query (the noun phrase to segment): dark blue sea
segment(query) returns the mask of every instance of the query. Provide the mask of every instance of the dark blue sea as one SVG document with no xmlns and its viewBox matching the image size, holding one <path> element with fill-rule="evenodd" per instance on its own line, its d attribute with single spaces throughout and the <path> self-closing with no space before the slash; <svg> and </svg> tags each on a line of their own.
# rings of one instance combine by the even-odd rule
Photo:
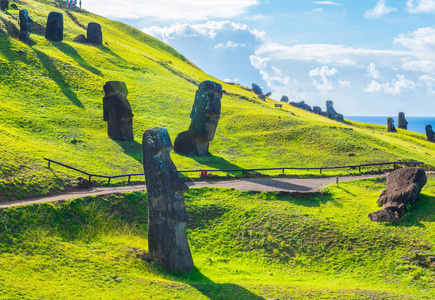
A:
<svg viewBox="0 0 435 300">
<path fill-rule="evenodd" d="M 425 125 L 431 125 L 435 130 L 435 117 L 412 117 L 404 116 L 408 123 L 408 130 L 416 132 L 425 134 Z M 380 125 L 387 125 L 387 116 L 345 116 L 346 121 L 347 120 L 365 123 Z M 397 128 L 398 124 L 398 117 L 394 116 L 394 124 Z"/>
</svg>

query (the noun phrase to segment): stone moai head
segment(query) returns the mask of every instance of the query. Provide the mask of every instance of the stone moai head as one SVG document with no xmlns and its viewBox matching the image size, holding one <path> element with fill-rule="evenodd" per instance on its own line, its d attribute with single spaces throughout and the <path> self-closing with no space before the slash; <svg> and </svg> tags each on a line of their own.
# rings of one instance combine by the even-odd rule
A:
<svg viewBox="0 0 435 300">
<path fill-rule="evenodd" d="M 322 111 L 321 107 L 317 106 L 313 106 L 313 111 L 315 114 L 322 115 Z"/>
<path fill-rule="evenodd" d="M 33 22 L 31 18 L 28 15 L 28 13 L 26 9 L 19 11 L 20 28 L 19 37 L 20 40 L 28 44 L 31 42 L 30 37 L 30 33 L 32 29 Z"/>
<path fill-rule="evenodd" d="M 50 12 L 47 21 L 46 32 L 45 37 L 47 40 L 61 42 L 63 39 L 63 14 L 58 12 Z"/>
<path fill-rule="evenodd" d="M 106 96 L 103 99 L 103 119 L 108 122 L 108 133 L 109 137 L 118 140 L 129 141 L 133 140 L 133 135 L 132 120 L 133 116 L 131 107 L 129 102 L 127 99 L 128 91 L 125 83 L 121 81 L 108 81 L 103 87 Z"/>
<path fill-rule="evenodd" d="M 398 127 L 402 129 L 407 129 L 408 122 L 407 122 L 405 118 L 405 114 L 403 112 L 399 112 L 398 117 Z"/>
<path fill-rule="evenodd" d="M 426 130 L 427 140 L 431 142 L 435 142 L 435 132 L 433 130 L 431 125 L 426 125 L 425 130 Z"/>
<path fill-rule="evenodd" d="M 183 194 L 189 189 L 186 185 L 179 177 L 177 170 L 170 157 L 170 152 L 172 148 L 172 144 L 167 130 L 163 128 L 155 128 L 144 131 L 142 144 L 143 156 L 143 163 L 147 189 L 148 199 L 148 247 L 151 258 L 157 262 L 157 264 L 165 270 L 170 272 L 187 273 L 193 269 L 194 264 L 187 239 L 186 230 L 186 224 L 188 220 L 188 216 L 185 207 L 185 200 Z"/>
<path fill-rule="evenodd" d="M 288 103 L 289 102 L 289 98 L 285 95 L 283 95 L 280 100 L 280 102 L 284 102 Z"/>
<path fill-rule="evenodd" d="M 205 141 L 212 141 L 214 137 L 220 116 L 221 109 L 222 87 L 221 85 L 215 82 L 207 80 L 201 83 L 196 91 L 195 98 L 190 116 L 191 118 L 191 122 L 189 129 L 193 136 L 198 137 Z"/>
<path fill-rule="evenodd" d="M 397 132 L 397 131 L 394 125 L 394 119 L 392 118 L 387 118 L 387 131 L 390 132 Z"/>
<path fill-rule="evenodd" d="M 91 22 L 88 24 L 87 31 L 87 42 L 91 44 L 100 45 L 102 45 L 103 41 L 102 43 L 103 38 L 102 36 L 101 25 L 97 23 L 93 22 Z"/>
</svg>

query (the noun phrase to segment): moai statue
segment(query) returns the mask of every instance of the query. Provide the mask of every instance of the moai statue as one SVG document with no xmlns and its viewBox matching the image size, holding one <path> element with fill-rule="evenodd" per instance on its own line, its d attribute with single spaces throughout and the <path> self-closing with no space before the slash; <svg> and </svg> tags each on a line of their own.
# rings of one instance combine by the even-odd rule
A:
<svg viewBox="0 0 435 300">
<path fill-rule="evenodd" d="M 392 118 L 387 118 L 387 131 L 390 132 L 397 132 L 397 131 L 394 125 L 394 119 Z"/>
<path fill-rule="evenodd" d="M 19 33 L 19 39 L 27 44 L 30 44 L 31 40 L 30 39 L 30 34 L 33 26 L 33 22 L 31 18 L 28 15 L 28 11 L 25 9 L 19 11 L 20 30 Z"/>
<path fill-rule="evenodd" d="M 426 129 L 427 140 L 431 142 L 435 142 L 435 132 L 433 130 L 431 125 L 426 125 L 425 129 Z"/>
<path fill-rule="evenodd" d="M 131 141 L 134 139 L 132 121 L 133 116 L 130 104 L 127 99 L 128 91 L 125 83 L 121 81 L 108 81 L 104 86 L 105 97 L 103 99 L 103 107 L 104 121 L 107 121 L 108 127 L 108 136 L 114 140 Z"/>
<path fill-rule="evenodd" d="M 262 95 L 263 93 L 263 92 L 260 86 L 255 83 L 252 83 L 252 88 L 254 93 L 258 95 Z"/>
<path fill-rule="evenodd" d="M 101 28 L 100 24 L 94 22 L 90 22 L 88 25 L 87 30 L 87 42 L 91 44 L 100 45 L 104 44 L 103 43 L 102 40 L 103 40 Z"/>
<path fill-rule="evenodd" d="M 9 7 L 9 1 L 7 0 L 1 0 L 0 3 L 0 8 L 2 11 L 6 11 Z"/>
<path fill-rule="evenodd" d="M 326 103 L 326 116 L 331 119 L 333 119 L 339 121 L 344 121 L 343 115 L 336 112 L 334 108 L 333 107 L 333 101 L 329 100 L 327 100 Z"/>
<path fill-rule="evenodd" d="M 405 114 L 403 112 L 399 112 L 398 117 L 398 128 L 405 129 L 407 130 L 407 127 L 408 123 L 405 118 Z"/>
<path fill-rule="evenodd" d="M 289 100 L 288 96 L 284 95 L 283 95 L 280 100 L 280 102 L 284 102 L 288 103 L 289 101 Z"/>
<path fill-rule="evenodd" d="M 215 82 L 207 80 L 200 84 L 196 93 L 194 102 L 190 116 L 191 118 L 191 122 L 188 130 L 180 133 L 176 138 L 174 142 L 174 152 L 185 155 L 204 156 L 209 156 L 209 142 L 213 140 L 220 116 L 222 92 L 222 86 Z"/>
<path fill-rule="evenodd" d="M 314 113 L 320 115 L 322 115 L 322 111 L 321 107 L 317 106 L 313 106 L 313 108 L 312 108 Z"/>
<path fill-rule="evenodd" d="M 170 153 L 172 146 L 170 138 L 167 130 L 163 128 L 153 128 L 145 131 L 143 135 L 142 145 L 143 155 L 143 162 L 148 198 L 148 247 L 151 258 L 161 267 L 166 271 L 180 273 L 187 273 L 191 271 L 194 266 L 192 257 L 187 239 L 186 228 L 186 224 L 188 220 L 188 216 L 185 206 L 185 199 L 183 195 L 188 189 L 187 185 L 180 179 L 176 168 L 170 157 Z"/>
<path fill-rule="evenodd" d="M 58 12 L 50 12 L 48 16 L 45 37 L 47 40 L 61 42 L 63 39 L 63 14 Z"/>
</svg>

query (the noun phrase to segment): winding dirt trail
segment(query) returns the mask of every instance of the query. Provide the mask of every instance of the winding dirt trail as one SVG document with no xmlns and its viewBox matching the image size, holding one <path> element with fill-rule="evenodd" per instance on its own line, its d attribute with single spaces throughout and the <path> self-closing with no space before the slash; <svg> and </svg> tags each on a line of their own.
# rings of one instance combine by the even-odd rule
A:
<svg viewBox="0 0 435 300">
<path fill-rule="evenodd" d="M 312 178 L 308 179 L 288 178 L 253 178 L 230 180 L 210 180 L 187 182 L 189 188 L 213 187 L 232 188 L 245 191 L 272 192 L 278 192 L 280 191 L 294 193 L 315 193 L 323 186 L 336 182 L 336 177 L 327 177 L 323 178 Z M 38 203 L 51 202 L 84 197 L 94 195 L 99 195 L 116 194 L 129 192 L 146 190 L 145 184 L 140 184 L 136 185 L 115 187 L 94 187 L 78 190 L 74 192 L 52 196 L 20 200 L 4 203 L 0 203 L 0 209 L 8 207 L 25 205 Z M 339 180 L 341 182 L 375 177 L 380 175 L 364 175 L 362 176 L 352 176 L 340 177 Z"/>
</svg>

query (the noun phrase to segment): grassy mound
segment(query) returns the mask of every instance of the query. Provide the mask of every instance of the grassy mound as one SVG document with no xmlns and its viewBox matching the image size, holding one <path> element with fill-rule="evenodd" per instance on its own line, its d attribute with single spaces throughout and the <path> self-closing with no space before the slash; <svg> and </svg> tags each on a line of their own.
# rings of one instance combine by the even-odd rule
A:
<svg viewBox="0 0 435 300">
<path fill-rule="evenodd" d="M 405 161 L 413 160 L 424 161 L 429 168 L 435 166 L 435 145 L 425 141 L 424 135 L 401 130 L 396 134 L 386 133 L 385 127 L 351 123 L 340 123 L 285 105 L 282 110 L 274 108 L 274 100 L 261 101 L 251 91 L 236 84 L 226 84 L 204 73 L 171 47 L 127 25 L 109 20 L 80 9 L 66 10 L 57 7 L 64 1 L 57 1 L 56 8 L 50 0 L 24 0 L 15 2 L 19 9 L 27 9 L 35 23 L 31 46 L 17 40 L 19 11 L 11 9 L 0 13 L 0 142 L 0 201 L 42 195 L 69 188 L 80 174 L 60 168 L 47 169 L 44 156 L 92 173 L 110 175 L 142 172 L 141 155 L 141 136 L 144 130 L 158 126 L 167 128 L 173 141 L 179 132 L 187 129 L 190 121 L 189 116 L 198 82 L 208 79 L 220 82 L 226 92 L 223 97 L 221 118 L 215 138 L 210 147 L 211 156 L 207 158 L 193 158 L 172 154 L 178 170 L 216 168 L 315 167 L 400 160 Z M 110 80 L 120 80 L 126 82 L 129 92 L 128 98 L 133 110 L 134 142 L 122 142 L 108 139 L 102 115 L 103 84 Z M 49 42 L 44 37 L 46 19 L 51 10 L 64 13 L 64 42 Z M 103 46 L 96 46 L 74 42 L 74 36 L 87 33 L 85 28 L 89 22 L 101 23 L 103 34 Z"/>
<path fill-rule="evenodd" d="M 92 197 L 52 204 L 40 204 L 0 210 L 0 299 L 60 299 L 114 299 L 262 299 L 275 297 L 281 299 L 433 299 L 435 295 L 433 255 L 434 256 L 435 227 L 433 223 L 435 196 L 435 177 L 431 175 L 419 201 L 415 203 L 399 225 L 373 224 L 366 215 L 378 209 L 376 200 L 385 185 L 385 179 L 379 178 L 342 183 L 338 186 L 333 185 L 316 197 L 299 198 L 271 193 L 254 193 L 225 189 L 191 189 L 186 195 L 186 204 L 189 213 L 188 236 L 196 268 L 192 273 L 183 276 L 165 273 L 147 259 L 147 208 L 146 195 L 138 192 L 120 196 Z"/>
</svg>

